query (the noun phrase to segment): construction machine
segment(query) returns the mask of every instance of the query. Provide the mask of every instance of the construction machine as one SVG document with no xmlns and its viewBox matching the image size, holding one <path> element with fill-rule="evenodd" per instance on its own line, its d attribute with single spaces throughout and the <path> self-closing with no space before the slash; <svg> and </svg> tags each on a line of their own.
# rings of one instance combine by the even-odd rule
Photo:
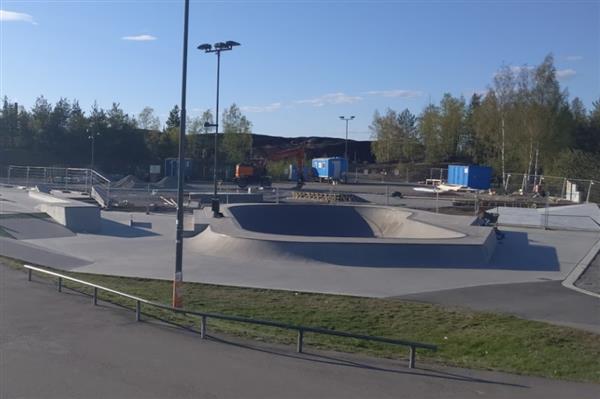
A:
<svg viewBox="0 0 600 399">
<path fill-rule="evenodd" d="M 277 161 L 289 158 L 295 158 L 297 170 L 297 180 L 296 188 L 299 189 L 304 185 L 305 178 L 304 173 L 304 163 L 305 153 L 304 146 L 297 147 L 278 151 L 269 155 L 265 158 L 254 158 L 236 165 L 235 174 L 235 180 L 240 188 L 244 188 L 251 184 L 260 184 L 262 187 L 271 185 L 271 179 L 268 175 L 267 170 L 267 164 L 271 161 Z"/>
</svg>

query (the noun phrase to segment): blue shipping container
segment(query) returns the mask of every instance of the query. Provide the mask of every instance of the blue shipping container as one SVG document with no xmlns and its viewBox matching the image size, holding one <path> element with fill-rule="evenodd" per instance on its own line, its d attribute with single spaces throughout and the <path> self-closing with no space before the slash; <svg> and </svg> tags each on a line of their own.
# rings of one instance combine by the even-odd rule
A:
<svg viewBox="0 0 600 399">
<path fill-rule="evenodd" d="M 467 165 L 448 165 L 448 183 L 465 186 L 470 188 L 484 190 L 490 188 L 492 175 L 492 168 L 487 166 Z"/>
<path fill-rule="evenodd" d="M 298 169 L 296 165 L 289 165 L 289 168 L 288 179 L 292 181 L 297 181 L 299 176 L 298 175 Z M 309 166 L 304 166 L 303 169 L 303 176 L 304 180 L 309 180 L 311 177 L 311 167 Z"/>
<path fill-rule="evenodd" d="M 177 177 L 178 173 L 178 158 L 166 158 L 165 163 L 164 172 L 166 177 L 172 176 L 173 177 Z M 185 158 L 184 163 L 184 177 L 189 178 L 192 173 L 192 158 Z"/>
<path fill-rule="evenodd" d="M 333 157 L 331 158 L 316 158 L 312 160 L 312 167 L 314 176 L 320 179 L 331 180 L 343 180 L 347 172 L 348 167 L 347 160 L 343 158 L 339 157 Z"/>
</svg>

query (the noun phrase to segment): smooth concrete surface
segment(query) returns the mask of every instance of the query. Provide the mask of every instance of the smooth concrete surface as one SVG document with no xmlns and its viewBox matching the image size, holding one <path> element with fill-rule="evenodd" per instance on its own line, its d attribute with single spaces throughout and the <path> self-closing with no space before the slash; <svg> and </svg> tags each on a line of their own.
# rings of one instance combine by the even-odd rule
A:
<svg viewBox="0 0 600 399">
<path fill-rule="evenodd" d="M 600 299 L 574 291 L 562 286 L 560 281 L 537 281 L 539 282 L 492 285 L 438 291 L 401 296 L 398 298 L 407 300 L 465 307 L 478 310 L 506 313 L 529 319 L 537 320 L 565 326 L 573 327 L 600 334 Z"/>
<path fill-rule="evenodd" d="M 270 237 L 238 237 L 216 232 L 210 226 L 199 234 L 187 240 L 188 246 L 195 253 L 226 258 L 239 258 L 239 254 L 244 254 L 244 259 L 249 262 L 274 261 L 315 262 L 332 265 L 355 267 L 383 267 L 387 268 L 402 267 L 447 268 L 475 268 L 479 269 L 496 266 L 488 266 L 497 240 L 491 235 L 485 244 L 467 244 L 463 245 L 439 243 L 411 243 L 401 242 L 395 243 L 366 241 L 361 239 L 337 241 L 319 241 L 315 239 L 299 241 L 288 239 L 274 239 Z"/>
<path fill-rule="evenodd" d="M 523 208 L 501 207 L 495 208 L 489 211 L 499 214 L 498 223 L 507 226 L 521 226 L 556 229 L 561 230 L 580 230 L 600 232 L 600 209 L 597 204 L 592 203 L 588 204 L 583 204 L 551 207 L 547 208 Z"/>
<path fill-rule="evenodd" d="M 396 361 L 317 351 L 307 346 L 305 354 L 295 354 L 293 346 L 280 346 L 241 341 L 221 336 L 202 341 L 197 334 L 151 321 L 134 322 L 133 312 L 103 304 L 93 307 L 90 298 L 67 291 L 59 294 L 53 285 L 36 277 L 29 284 L 25 273 L 0 265 L 0 397 L 5 398 L 243 398 L 443 398 L 597 398 L 599 385 L 520 376 L 503 373 L 468 370 L 430 365 L 417 360 L 417 369 L 406 369 L 405 360 Z"/>
<path fill-rule="evenodd" d="M 100 209 L 95 205 L 86 203 L 68 198 L 62 195 L 58 196 L 34 190 L 28 190 L 28 196 L 33 199 L 40 202 L 35 208 L 50 216 L 53 220 L 62 225 L 75 232 L 97 232 L 100 228 Z"/>
<path fill-rule="evenodd" d="M 64 226 L 56 222 L 45 213 L 24 213 L 0 214 L 0 227 L 8 235 L 19 240 L 27 239 L 46 238 L 51 237 L 55 238 L 60 237 L 73 236 L 76 234 Z"/>
<path fill-rule="evenodd" d="M 66 203 L 43 203 L 39 205 L 40 211 L 47 214 L 58 223 L 75 232 L 87 232 L 92 233 L 100 230 L 101 222 L 100 208 L 94 205 L 73 201 Z"/>
<path fill-rule="evenodd" d="M 389 238 L 440 239 L 465 237 L 465 234 L 446 228 L 421 222 L 412 217 L 414 212 L 402 209 L 376 206 L 325 205 L 309 204 L 255 204 L 249 205 L 229 206 L 227 209 L 243 229 L 261 233 L 299 236 L 322 237 L 366 237 Z"/>
<path fill-rule="evenodd" d="M 484 285 L 530 282 L 549 280 L 563 280 L 589 251 L 600 238 L 596 233 L 577 231 L 545 231 L 540 229 L 508 228 L 503 230 L 507 238 L 498 242 L 489 262 L 469 268 L 459 268 L 442 257 L 437 265 L 417 267 L 410 256 L 399 256 L 396 265 L 358 265 L 342 248 L 341 255 L 346 264 L 326 262 L 329 255 L 323 251 L 310 258 L 302 252 L 289 250 L 281 251 L 276 246 L 262 240 L 229 241 L 230 236 L 213 232 L 212 240 L 222 248 L 215 255 L 214 249 L 195 245 L 199 236 L 184 239 L 183 280 L 228 285 L 378 297 L 395 296 Z M 84 272 L 165 279 L 173 279 L 175 244 L 175 215 L 113 212 L 102 211 L 101 229 L 95 234 L 80 234 L 64 237 L 48 237 L 23 240 L 0 240 L 0 254 L 27 260 L 33 263 Z M 7 202 L 11 207 L 20 202 L 18 196 L 28 197 L 22 190 L 17 190 L 13 202 Z M 151 227 L 128 226 L 132 217 L 143 226 Z M 426 251 L 428 256 L 436 257 L 435 250 Z M 193 226 L 193 219 L 188 216 L 186 225 Z M 469 236 L 455 240 L 479 240 Z M 334 236 L 325 239 L 339 240 Z"/>
</svg>

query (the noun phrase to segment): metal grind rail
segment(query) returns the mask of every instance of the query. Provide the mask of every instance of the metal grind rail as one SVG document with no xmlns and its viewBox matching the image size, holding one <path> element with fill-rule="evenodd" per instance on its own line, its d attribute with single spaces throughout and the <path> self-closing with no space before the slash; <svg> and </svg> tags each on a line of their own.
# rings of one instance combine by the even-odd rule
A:
<svg viewBox="0 0 600 399">
<path fill-rule="evenodd" d="M 48 275 L 54 276 L 58 278 L 57 287 L 59 292 L 62 292 L 63 284 L 63 280 L 72 281 L 93 288 L 92 301 L 93 305 L 97 305 L 98 299 L 98 290 L 109 292 L 135 301 L 135 320 L 140 321 L 142 316 L 141 307 L 142 304 L 171 311 L 177 313 L 196 316 L 200 317 L 200 334 L 202 339 L 206 339 L 207 323 L 209 318 L 244 323 L 297 331 L 297 342 L 296 351 L 301 354 L 303 350 L 304 333 L 311 333 L 335 336 L 384 343 L 409 347 L 409 368 L 415 368 L 416 348 L 437 351 L 437 345 L 381 337 L 357 334 L 320 328 L 298 325 L 289 324 L 278 322 L 212 313 L 206 313 L 176 308 L 141 298 L 105 287 L 68 276 L 29 265 L 23 265 L 28 271 L 28 281 L 31 281 L 33 271 Z"/>
</svg>

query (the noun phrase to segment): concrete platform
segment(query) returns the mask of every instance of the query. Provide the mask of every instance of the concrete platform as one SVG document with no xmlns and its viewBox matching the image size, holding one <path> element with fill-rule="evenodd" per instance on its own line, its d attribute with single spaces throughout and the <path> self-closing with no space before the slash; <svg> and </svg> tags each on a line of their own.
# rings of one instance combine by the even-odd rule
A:
<svg viewBox="0 0 600 399">
<path fill-rule="evenodd" d="M 66 198 L 61 198 L 53 195 L 35 191 L 29 191 L 28 196 L 41 202 L 36 208 L 42 212 L 48 214 L 53 220 L 62 225 L 75 232 L 97 232 L 100 228 L 100 210 L 98 206 Z"/>
<path fill-rule="evenodd" d="M 490 210 L 490 212 L 499 214 L 498 223 L 505 226 L 520 226 L 538 228 L 546 228 L 560 230 L 576 230 L 600 232 L 600 209 L 597 204 L 589 203 L 591 204 L 585 204 L 561 206 L 545 208 L 522 208 L 500 207 Z"/>
</svg>

